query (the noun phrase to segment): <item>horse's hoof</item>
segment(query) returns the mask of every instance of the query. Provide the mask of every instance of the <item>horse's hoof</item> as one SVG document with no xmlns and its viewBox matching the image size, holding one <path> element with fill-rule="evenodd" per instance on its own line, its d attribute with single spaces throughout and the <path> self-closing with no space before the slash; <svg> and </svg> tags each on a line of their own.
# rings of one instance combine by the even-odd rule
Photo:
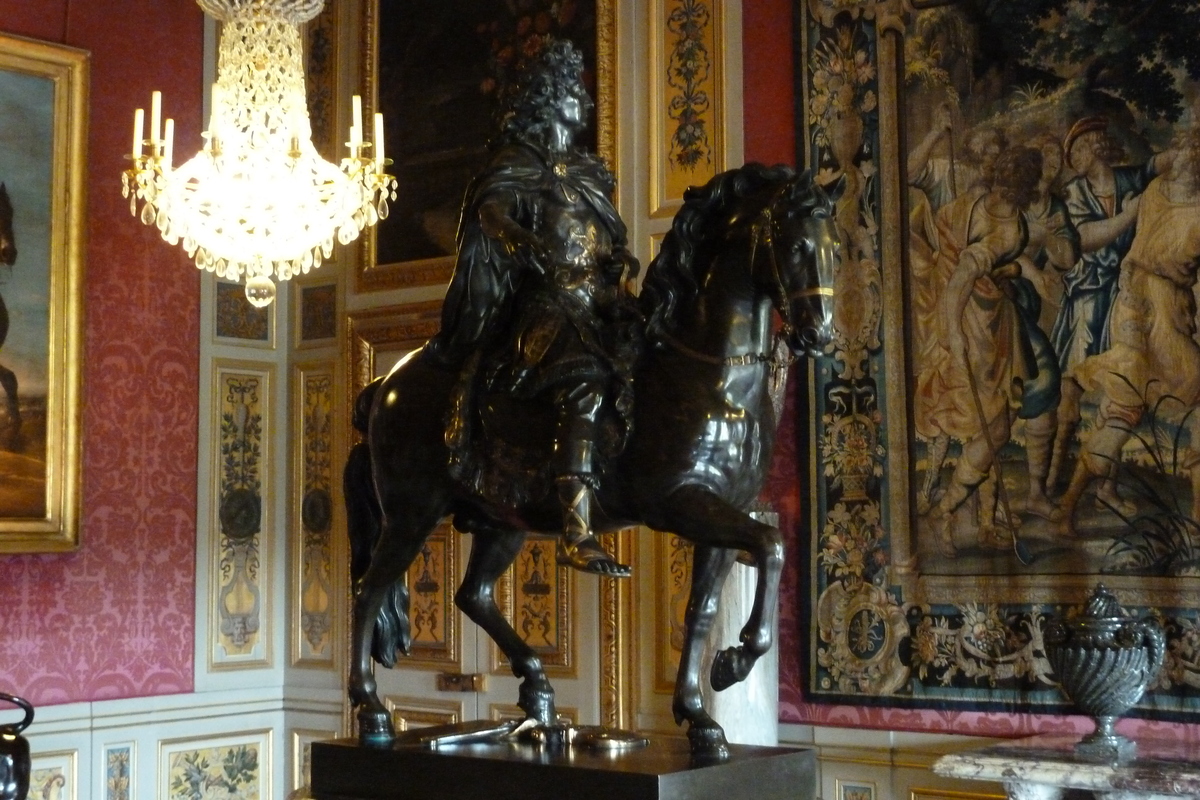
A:
<svg viewBox="0 0 1200 800">
<path fill-rule="evenodd" d="M 360 742 L 364 745 L 370 746 L 389 745 L 395 740 L 395 734 L 390 715 L 385 711 L 372 711 L 363 709 L 359 711 L 357 715 Z"/>
<path fill-rule="evenodd" d="M 546 679 L 539 680 L 527 679 L 520 684 L 519 691 L 518 707 L 525 712 L 527 718 L 534 720 L 545 726 L 553 725 L 558 720 L 554 700 L 554 690 Z"/>
<path fill-rule="evenodd" d="M 751 659 L 747 665 L 748 659 L 744 658 L 740 648 L 730 647 L 717 653 L 712 664 L 710 676 L 710 684 L 715 691 L 723 691 L 733 685 L 746 679 L 753 664 Z"/>
<path fill-rule="evenodd" d="M 689 727 L 687 734 L 693 757 L 709 761 L 723 761 L 730 756 L 728 744 L 722 727 L 714 721 L 707 724 L 694 724 Z"/>
</svg>

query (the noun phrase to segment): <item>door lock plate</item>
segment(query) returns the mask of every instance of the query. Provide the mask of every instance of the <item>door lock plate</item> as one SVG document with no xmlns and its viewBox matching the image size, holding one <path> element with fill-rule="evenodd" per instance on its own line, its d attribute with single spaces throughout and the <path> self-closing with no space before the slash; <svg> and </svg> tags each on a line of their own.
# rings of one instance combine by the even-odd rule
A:
<svg viewBox="0 0 1200 800">
<path fill-rule="evenodd" d="M 443 692 L 484 692 L 484 674 L 478 673 L 468 674 L 443 672 L 436 675 L 437 690 Z"/>
</svg>

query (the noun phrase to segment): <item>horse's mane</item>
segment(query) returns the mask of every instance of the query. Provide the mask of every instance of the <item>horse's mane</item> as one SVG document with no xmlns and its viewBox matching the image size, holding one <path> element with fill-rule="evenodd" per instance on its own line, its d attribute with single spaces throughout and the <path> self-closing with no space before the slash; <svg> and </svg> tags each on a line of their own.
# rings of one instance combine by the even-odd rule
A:
<svg viewBox="0 0 1200 800">
<path fill-rule="evenodd" d="M 639 301 L 650 330 L 673 331 L 678 324 L 679 310 L 698 293 L 720 247 L 729 244 L 738 225 L 748 229 L 759 217 L 764 208 L 780 197 L 779 191 L 792 182 L 786 213 L 809 212 L 822 204 L 823 193 L 815 192 L 810 176 L 806 173 L 798 177 L 793 169 L 785 165 L 769 167 L 753 162 L 740 168 L 719 174 L 702 187 L 691 187 L 684 193 L 684 202 L 663 242 L 659 253 L 648 268 Z"/>
<path fill-rule="evenodd" d="M 7 190 L 5 183 L 0 182 L 0 219 L 11 218 L 13 212 L 13 208 Z"/>
</svg>

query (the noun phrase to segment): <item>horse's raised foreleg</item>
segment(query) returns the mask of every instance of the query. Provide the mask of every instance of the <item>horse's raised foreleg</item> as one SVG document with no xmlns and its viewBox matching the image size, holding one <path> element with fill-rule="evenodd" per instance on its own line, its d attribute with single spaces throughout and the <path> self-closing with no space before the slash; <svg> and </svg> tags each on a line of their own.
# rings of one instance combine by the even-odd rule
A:
<svg viewBox="0 0 1200 800">
<path fill-rule="evenodd" d="M 471 553 L 463 582 L 455 595 L 455 604 L 488 634 L 508 658 L 515 676 L 522 679 L 518 704 L 528 717 L 544 725 L 551 725 L 556 719 L 553 690 L 544 673 L 542 662 L 531 647 L 524 642 L 504 617 L 495 601 L 495 584 L 516 558 L 526 538 L 523 532 L 471 523 L 469 530 L 474 534 Z M 552 568 L 553 543 L 546 550 Z"/>
<path fill-rule="evenodd" d="M 740 550 L 749 553 L 758 572 L 754 601 L 749 617 L 740 634 L 741 645 L 718 652 L 712 666 L 711 683 L 714 689 L 721 691 L 746 678 L 757 659 L 766 653 L 772 645 L 777 614 L 777 599 L 784 558 L 784 547 L 781 533 L 777 528 L 755 520 L 702 486 L 687 486 L 673 492 L 665 502 L 664 513 L 669 515 L 670 529 L 699 545 Z"/>
<path fill-rule="evenodd" d="M 693 751 L 721 757 L 729 753 L 723 729 L 708 713 L 704 707 L 700 684 L 701 662 L 706 642 L 717 613 L 721 589 L 737 556 L 737 551 L 701 545 L 696 545 L 693 556 L 691 589 L 685 616 L 685 630 L 672 707 L 676 725 L 688 722 L 688 735 Z"/>
</svg>

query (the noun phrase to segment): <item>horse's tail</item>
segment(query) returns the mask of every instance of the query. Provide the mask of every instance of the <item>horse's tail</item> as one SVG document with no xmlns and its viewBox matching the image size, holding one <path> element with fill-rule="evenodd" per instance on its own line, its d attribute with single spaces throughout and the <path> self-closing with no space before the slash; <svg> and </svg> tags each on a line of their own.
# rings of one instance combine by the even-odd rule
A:
<svg viewBox="0 0 1200 800">
<path fill-rule="evenodd" d="M 351 578 L 356 589 L 370 566 L 373 551 L 382 531 L 382 513 L 375 489 L 369 444 L 363 440 L 351 448 L 343 475 L 343 485 L 347 514 L 347 523 L 351 554 Z M 411 643 L 408 609 L 408 593 L 403 574 L 388 590 L 374 628 L 372 655 L 375 660 L 389 668 L 395 666 L 397 650 L 408 655 Z M 356 399 L 351 424 L 365 435 L 373 399 L 381 382 L 381 378 L 368 385 Z"/>
</svg>

